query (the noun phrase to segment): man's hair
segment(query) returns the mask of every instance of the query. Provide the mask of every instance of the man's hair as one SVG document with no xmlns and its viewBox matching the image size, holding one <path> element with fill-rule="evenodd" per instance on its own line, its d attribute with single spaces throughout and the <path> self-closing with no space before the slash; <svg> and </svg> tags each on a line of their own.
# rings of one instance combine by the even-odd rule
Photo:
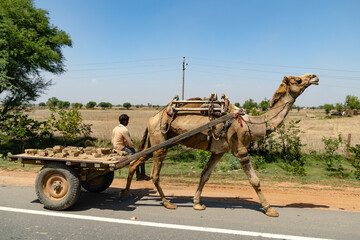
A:
<svg viewBox="0 0 360 240">
<path fill-rule="evenodd" d="M 119 120 L 120 124 L 122 124 L 129 120 L 129 116 L 127 114 L 123 114 L 119 116 Z"/>
</svg>

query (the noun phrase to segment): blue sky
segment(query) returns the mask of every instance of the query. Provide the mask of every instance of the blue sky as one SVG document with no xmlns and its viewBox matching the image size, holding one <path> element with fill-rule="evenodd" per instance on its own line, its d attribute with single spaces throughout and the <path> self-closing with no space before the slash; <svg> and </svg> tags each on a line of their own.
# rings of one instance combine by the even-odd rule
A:
<svg viewBox="0 0 360 240">
<path fill-rule="evenodd" d="M 212 92 L 228 94 L 231 102 L 243 102 L 250 98 L 258 102 L 265 98 L 270 99 L 284 76 L 314 73 L 320 77 L 320 85 L 310 87 L 297 100 L 295 104 L 302 106 L 316 106 L 328 103 L 344 102 L 346 94 L 360 96 L 360 1 L 322 1 L 318 0 L 304 1 L 231 1 L 227 0 L 217 1 L 194 0 L 190 1 L 120 0 L 60 0 L 34 0 L 35 6 L 47 10 L 51 19 L 51 23 L 68 33 L 73 41 L 73 48 L 63 48 L 67 72 L 60 76 L 44 74 L 46 78 L 53 80 L 54 84 L 36 102 L 46 101 L 49 97 L 56 97 L 65 101 L 86 103 L 90 101 L 101 102 L 143 104 L 150 103 L 164 105 L 177 94 L 181 96 L 182 68 L 182 59 L 184 55 L 188 64 L 185 74 L 185 98 L 196 97 L 206 97 Z"/>
</svg>

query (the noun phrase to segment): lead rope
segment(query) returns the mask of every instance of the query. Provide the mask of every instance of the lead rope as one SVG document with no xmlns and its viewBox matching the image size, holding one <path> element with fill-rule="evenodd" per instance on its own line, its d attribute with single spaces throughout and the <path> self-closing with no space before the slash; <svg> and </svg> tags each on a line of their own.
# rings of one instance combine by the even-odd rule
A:
<svg viewBox="0 0 360 240">
<path fill-rule="evenodd" d="M 221 135 L 221 134 L 218 136 L 216 136 L 215 132 L 216 128 L 214 125 L 208 132 L 208 150 L 210 150 L 212 142 L 212 139 L 215 139 L 217 141 L 220 139 Z M 214 103 L 215 97 L 213 96 L 211 96 L 209 100 L 210 102 L 208 113 L 209 119 L 210 121 L 214 120 Z"/>
<path fill-rule="evenodd" d="M 168 126 L 165 132 L 163 131 L 162 126 L 162 118 L 164 114 L 164 112 L 166 109 L 164 108 L 161 114 L 159 125 L 160 125 L 160 130 L 163 135 L 167 134 L 169 131 L 171 127 L 171 125 L 173 121 L 176 114 L 175 112 L 173 113 L 169 123 L 168 122 Z"/>
</svg>

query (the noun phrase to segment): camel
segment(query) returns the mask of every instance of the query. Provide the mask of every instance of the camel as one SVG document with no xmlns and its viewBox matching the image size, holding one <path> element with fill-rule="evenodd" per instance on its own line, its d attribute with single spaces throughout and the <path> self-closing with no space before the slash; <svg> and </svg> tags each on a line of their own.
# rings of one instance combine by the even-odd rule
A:
<svg viewBox="0 0 360 240">
<path fill-rule="evenodd" d="M 261 190 L 260 186 L 260 182 L 249 159 L 247 148 L 249 147 L 251 141 L 261 138 L 276 130 L 276 127 L 284 120 L 298 96 L 310 85 L 318 85 L 319 79 L 315 74 L 306 74 L 298 77 L 292 76 L 284 77 L 280 86 L 274 94 L 270 104 L 270 108 L 265 114 L 258 116 L 251 116 L 247 114 L 238 117 L 237 121 L 233 121 L 226 131 L 223 123 L 219 124 L 212 131 L 218 136 L 213 139 L 209 148 L 208 137 L 210 131 L 207 130 L 197 134 L 178 143 L 191 148 L 211 151 L 211 155 L 201 174 L 200 181 L 193 199 L 193 209 L 198 210 L 205 210 L 206 206 L 200 203 L 201 194 L 204 186 L 218 162 L 224 154 L 229 151 L 238 159 L 251 185 L 257 193 L 260 202 L 267 216 L 278 217 L 279 213 L 271 207 Z M 148 120 L 148 124 L 144 135 L 139 147 L 139 151 L 161 143 L 166 140 L 189 131 L 209 122 L 209 117 L 201 114 L 192 112 L 179 111 L 169 127 L 171 119 L 165 111 L 160 111 Z M 120 198 L 126 195 L 129 191 L 133 175 L 136 169 L 141 164 L 153 156 L 152 180 L 161 198 L 164 205 L 167 209 L 177 209 L 176 205 L 168 201 L 165 196 L 160 185 L 160 173 L 163 161 L 167 153 L 168 148 L 163 148 L 134 161 L 130 164 L 126 187 L 120 194 Z M 240 108 L 230 104 L 230 112 L 235 114 L 239 112 Z M 189 103 L 182 106 L 187 108 L 192 107 L 200 107 L 201 104 Z M 147 147 L 144 146 L 147 139 Z"/>
</svg>

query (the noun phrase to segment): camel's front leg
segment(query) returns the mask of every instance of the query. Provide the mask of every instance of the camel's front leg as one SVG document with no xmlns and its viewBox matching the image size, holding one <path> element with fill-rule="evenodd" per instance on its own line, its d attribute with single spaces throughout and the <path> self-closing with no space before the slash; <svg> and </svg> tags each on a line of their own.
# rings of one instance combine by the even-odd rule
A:
<svg viewBox="0 0 360 240">
<path fill-rule="evenodd" d="M 256 174 L 254 169 L 249 159 L 248 153 L 247 152 L 243 154 L 236 154 L 239 156 L 237 156 L 242 166 L 242 167 L 248 178 L 250 183 L 255 190 L 258 196 L 263 208 L 265 211 L 267 216 L 276 217 L 280 216 L 279 215 L 277 211 L 270 207 L 270 205 L 265 198 L 261 190 L 260 185 L 260 181 Z"/>
<path fill-rule="evenodd" d="M 162 167 L 162 163 L 167 153 L 167 149 L 161 149 L 159 150 L 154 152 L 153 157 L 153 163 L 152 176 L 153 182 L 159 193 L 161 197 L 162 201 L 164 205 L 167 209 L 176 209 L 177 207 L 176 205 L 169 202 L 166 198 L 164 194 L 160 185 L 160 172 Z"/>
<path fill-rule="evenodd" d="M 119 200 L 120 199 L 129 193 L 130 188 L 133 176 L 136 171 L 137 167 L 143 163 L 144 162 L 148 160 L 151 156 L 152 155 L 147 155 L 145 156 L 140 158 L 131 163 L 129 167 L 129 173 L 127 179 L 127 183 L 125 189 L 122 190 L 119 196 Z"/>
<path fill-rule="evenodd" d="M 199 185 L 195 194 L 194 199 L 194 203 L 193 208 L 196 210 L 205 210 L 206 206 L 202 204 L 200 204 L 200 199 L 203 188 L 205 184 L 209 179 L 211 174 L 219 160 L 220 160 L 224 153 L 220 153 L 222 154 L 212 154 L 209 160 L 206 165 L 201 174 Z"/>
</svg>

